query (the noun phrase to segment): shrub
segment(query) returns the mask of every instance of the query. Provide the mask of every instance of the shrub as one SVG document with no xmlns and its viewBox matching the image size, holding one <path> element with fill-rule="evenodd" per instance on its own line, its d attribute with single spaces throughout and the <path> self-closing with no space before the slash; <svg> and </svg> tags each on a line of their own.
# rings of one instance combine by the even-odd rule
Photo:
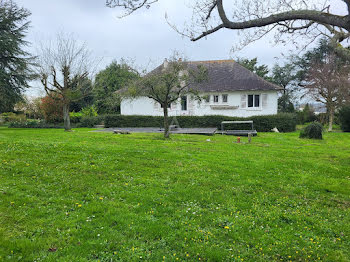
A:
<svg viewBox="0 0 350 262">
<path fill-rule="evenodd" d="M 338 118 L 340 123 L 341 129 L 345 132 L 350 132 L 350 105 L 346 105 L 348 106 L 343 106 L 339 111 Z"/>
<path fill-rule="evenodd" d="M 302 110 L 304 111 L 298 111 L 297 114 L 297 120 L 298 124 L 304 124 L 310 122 L 316 121 L 317 118 L 313 110 L 309 105 L 310 104 L 306 104 L 304 109 Z"/>
<path fill-rule="evenodd" d="M 322 135 L 323 129 L 323 125 L 317 122 L 314 122 L 308 125 L 308 126 L 301 130 L 300 134 L 300 138 L 321 139 L 323 139 Z"/>
<path fill-rule="evenodd" d="M 209 116 L 177 116 L 177 119 L 181 127 L 186 128 L 215 127 L 221 129 L 221 121 L 254 120 L 254 126 L 257 131 L 264 132 L 268 132 L 276 126 L 281 132 L 291 132 L 296 130 L 296 119 L 295 114 L 284 113 L 282 114 L 263 116 L 255 116 L 247 118 L 230 117 L 217 115 Z M 163 127 L 163 117 L 159 116 L 139 116 L 135 115 L 131 116 L 119 115 L 106 115 L 105 120 L 105 127 Z M 173 118 L 169 116 L 170 124 Z"/>
<path fill-rule="evenodd" d="M 97 110 L 95 106 L 89 106 L 91 107 L 86 107 L 81 110 L 80 112 L 82 115 L 82 117 L 94 117 L 98 116 Z"/>
<path fill-rule="evenodd" d="M 42 98 L 40 108 L 47 123 L 56 123 L 63 122 L 63 102 L 57 96 L 57 99 L 53 99 L 53 98 L 49 96 L 45 96 L 47 97 Z"/>
<path fill-rule="evenodd" d="M 78 125 L 78 127 L 94 127 L 95 125 L 99 125 L 103 124 L 104 120 L 104 116 L 95 116 L 91 117 L 83 117 Z"/>
<path fill-rule="evenodd" d="M 17 114 L 12 112 L 8 112 L 6 113 L 2 113 L 0 116 L 0 117 L 5 123 L 16 122 L 21 122 L 26 120 L 26 116 L 23 114 Z"/>
<path fill-rule="evenodd" d="M 56 124 L 48 123 L 42 120 L 26 120 L 28 121 L 16 122 L 11 122 L 9 126 L 11 128 L 63 128 L 63 125 L 61 124 Z"/>
<path fill-rule="evenodd" d="M 84 115 L 80 112 L 76 112 L 72 111 L 74 112 L 70 112 L 70 119 L 71 123 L 79 123 L 81 120 L 83 116 Z"/>
</svg>

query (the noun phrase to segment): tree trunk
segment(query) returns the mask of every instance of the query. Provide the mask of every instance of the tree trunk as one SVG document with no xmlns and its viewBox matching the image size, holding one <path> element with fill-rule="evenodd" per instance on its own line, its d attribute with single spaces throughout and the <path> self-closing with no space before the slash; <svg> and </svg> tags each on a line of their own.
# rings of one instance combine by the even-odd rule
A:
<svg viewBox="0 0 350 262">
<path fill-rule="evenodd" d="M 69 103 L 64 102 L 63 108 L 63 112 L 64 126 L 65 131 L 71 131 L 70 117 L 69 112 Z"/>
<path fill-rule="evenodd" d="M 329 112 L 329 124 L 328 131 L 332 131 L 334 118 L 334 111 L 331 107 L 330 109 Z"/>
<path fill-rule="evenodd" d="M 164 138 L 169 138 L 169 130 L 168 115 L 168 109 L 167 104 L 165 104 L 163 105 L 164 121 Z"/>
</svg>

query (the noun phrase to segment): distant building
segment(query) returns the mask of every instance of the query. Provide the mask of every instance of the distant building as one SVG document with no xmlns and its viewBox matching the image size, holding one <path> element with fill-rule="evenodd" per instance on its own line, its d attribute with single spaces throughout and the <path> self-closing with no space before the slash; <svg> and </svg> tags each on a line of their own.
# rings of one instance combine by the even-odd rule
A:
<svg viewBox="0 0 350 262">
<path fill-rule="evenodd" d="M 327 109 L 325 105 L 326 104 L 320 103 L 307 103 L 309 106 L 311 111 L 313 111 L 315 115 L 318 115 L 322 113 L 327 113 Z M 299 111 L 303 111 L 306 105 L 307 104 L 303 104 L 301 105 L 300 105 L 298 109 Z"/>
<path fill-rule="evenodd" d="M 200 101 L 193 99 L 190 94 L 181 97 L 178 102 L 170 105 L 169 112 L 169 116 L 178 116 L 187 115 L 192 116 L 219 115 L 243 117 L 247 117 L 255 115 L 270 115 L 277 114 L 278 100 L 278 93 L 282 88 L 263 79 L 234 61 L 232 60 L 218 60 L 214 61 L 187 62 L 191 68 L 199 65 L 204 65 L 208 70 L 208 75 L 209 81 L 202 83 L 199 88 L 199 95 L 207 99 Z M 141 97 L 134 99 L 124 99 L 121 103 L 121 115 L 142 115 L 163 116 L 163 110 L 160 104 L 147 97 Z M 154 70 L 165 66 L 164 63 Z"/>
</svg>

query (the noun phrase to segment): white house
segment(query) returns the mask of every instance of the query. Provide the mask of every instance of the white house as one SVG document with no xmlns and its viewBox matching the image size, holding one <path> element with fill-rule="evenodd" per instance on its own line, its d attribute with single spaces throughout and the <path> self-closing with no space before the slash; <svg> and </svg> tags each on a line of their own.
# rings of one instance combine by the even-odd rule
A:
<svg viewBox="0 0 350 262">
<path fill-rule="evenodd" d="M 169 116 L 175 116 L 188 115 L 192 116 L 219 115 L 243 117 L 247 117 L 255 115 L 270 115 L 277 114 L 277 109 L 278 93 L 282 88 L 263 79 L 232 60 L 217 60 L 212 61 L 187 62 L 191 66 L 202 65 L 208 68 L 208 81 L 202 83 L 199 88 L 199 95 L 205 98 L 199 101 L 191 95 L 182 96 L 177 103 L 170 104 L 169 112 Z M 141 97 L 134 99 L 124 99 L 121 103 L 121 115 L 142 115 L 163 116 L 163 110 L 160 104 L 149 98 L 145 97 Z M 160 67 L 165 66 L 163 63 Z"/>
</svg>

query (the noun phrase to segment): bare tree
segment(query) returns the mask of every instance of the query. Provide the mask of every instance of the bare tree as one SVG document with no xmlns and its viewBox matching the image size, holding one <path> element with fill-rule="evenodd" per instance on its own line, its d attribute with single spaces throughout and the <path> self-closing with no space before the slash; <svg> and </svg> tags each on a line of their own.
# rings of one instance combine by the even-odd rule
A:
<svg viewBox="0 0 350 262">
<path fill-rule="evenodd" d="M 245 36 L 238 46 L 245 46 L 251 42 L 259 39 L 274 30 L 276 41 L 286 41 L 283 37 L 287 32 L 296 37 L 299 36 L 308 37 L 312 42 L 319 36 L 326 36 L 330 38 L 340 54 L 350 57 L 350 52 L 346 49 L 342 48 L 339 44 L 345 40 L 349 40 L 350 34 L 350 0 L 341 0 L 346 6 L 344 13 L 332 13 L 332 8 L 335 1 L 299 0 L 239 0 L 227 1 L 224 5 L 223 0 L 196 0 L 193 6 L 193 15 L 192 19 L 193 25 L 189 27 L 181 33 L 190 37 L 192 41 L 196 41 L 223 29 L 238 30 L 242 32 Z M 143 7 L 148 8 L 159 0 L 105 0 L 108 7 L 119 7 L 126 11 L 124 15 L 129 15 Z"/>
<path fill-rule="evenodd" d="M 92 62 L 90 53 L 84 44 L 80 44 L 71 36 L 62 34 L 58 34 L 56 41 L 53 45 L 42 46 L 38 56 L 38 75 L 43 86 L 47 94 L 54 99 L 58 99 L 62 100 L 63 108 L 64 127 L 67 132 L 71 130 L 69 111 L 70 111 L 69 106 L 71 102 L 79 100 L 88 93 L 90 89 L 88 83 L 91 72 Z"/>
<path fill-rule="evenodd" d="M 311 67 L 307 73 L 305 80 L 306 84 L 304 86 L 307 95 L 314 99 L 316 101 L 325 104 L 327 111 L 329 122 L 329 126 L 328 131 L 332 131 L 334 118 L 334 114 L 337 108 L 346 101 L 349 101 L 350 73 L 349 67 L 345 65 L 339 66 L 337 58 L 333 55 L 329 55 L 324 62 L 320 62 L 316 63 Z"/>
<path fill-rule="evenodd" d="M 207 80 L 207 70 L 202 66 L 195 66 L 174 56 L 174 57 L 166 61 L 161 65 L 140 79 L 136 81 L 126 89 L 121 91 L 121 96 L 125 99 L 131 99 L 144 96 L 149 98 L 160 104 L 163 109 L 164 119 L 164 137 L 169 139 L 169 132 L 168 109 L 172 103 L 177 103 L 182 96 L 187 94 L 191 94 L 196 98 L 201 99 L 198 94 L 197 89 L 197 84 Z"/>
</svg>

